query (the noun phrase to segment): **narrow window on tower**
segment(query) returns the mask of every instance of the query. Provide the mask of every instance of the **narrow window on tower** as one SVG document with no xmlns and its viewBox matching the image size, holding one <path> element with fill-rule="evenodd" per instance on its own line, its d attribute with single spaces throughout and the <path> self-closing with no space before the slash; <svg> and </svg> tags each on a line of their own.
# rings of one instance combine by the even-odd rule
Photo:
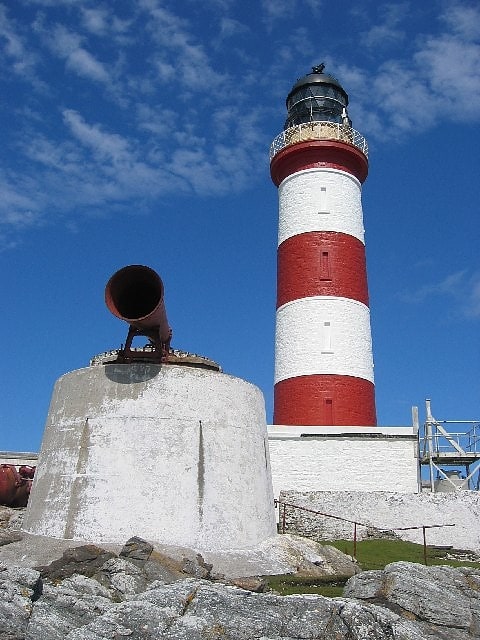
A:
<svg viewBox="0 0 480 640">
<path fill-rule="evenodd" d="M 329 251 L 321 251 L 320 260 L 320 280 L 331 280 Z"/>
<path fill-rule="evenodd" d="M 328 425 L 333 425 L 333 402 L 331 398 L 326 398 L 325 401 L 325 414 L 324 419 L 325 417 L 325 423 Z"/>
<path fill-rule="evenodd" d="M 332 348 L 331 322 L 323 322 L 323 344 L 322 353 L 333 353 Z"/>
<path fill-rule="evenodd" d="M 318 213 L 323 214 L 328 214 L 329 212 L 327 198 L 327 192 L 326 187 L 320 187 L 319 202 L 319 209 Z"/>
</svg>

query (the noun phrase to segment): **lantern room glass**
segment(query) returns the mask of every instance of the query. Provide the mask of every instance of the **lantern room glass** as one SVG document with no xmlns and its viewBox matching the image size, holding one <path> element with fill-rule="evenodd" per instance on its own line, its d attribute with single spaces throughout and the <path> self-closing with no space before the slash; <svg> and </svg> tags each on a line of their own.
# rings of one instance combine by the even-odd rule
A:
<svg viewBox="0 0 480 640">
<path fill-rule="evenodd" d="M 301 85 L 295 92 L 290 95 L 287 101 L 288 116 L 285 124 L 284 129 L 304 123 L 315 121 L 326 121 L 346 124 L 348 117 L 346 109 L 348 100 L 343 92 L 333 85 L 324 81 L 320 82 L 315 82 L 315 76 L 312 76 L 312 82 Z"/>
</svg>

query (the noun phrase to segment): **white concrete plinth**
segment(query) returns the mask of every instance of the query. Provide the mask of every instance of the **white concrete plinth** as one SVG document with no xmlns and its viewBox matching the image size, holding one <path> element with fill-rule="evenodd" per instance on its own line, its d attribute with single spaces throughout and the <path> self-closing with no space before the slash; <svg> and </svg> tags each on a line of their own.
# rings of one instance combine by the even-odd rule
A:
<svg viewBox="0 0 480 640">
<path fill-rule="evenodd" d="M 134 535 L 156 542 L 207 550 L 252 547 L 276 532 L 263 396 L 256 387 L 240 379 L 210 370 L 180 366 L 137 363 L 131 364 L 95 366 L 71 372 L 60 378 L 55 385 L 33 487 L 23 529 L 33 534 L 98 542 L 123 542 Z"/>
<path fill-rule="evenodd" d="M 274 494 L 277 499 L 281 491 L 394 491 L 404 493 L 415 493 L 419 491 L 417 433 L 414 427 L 306 426 L 288 426 L 274 425 L 268 427 Z"/>
</svg>

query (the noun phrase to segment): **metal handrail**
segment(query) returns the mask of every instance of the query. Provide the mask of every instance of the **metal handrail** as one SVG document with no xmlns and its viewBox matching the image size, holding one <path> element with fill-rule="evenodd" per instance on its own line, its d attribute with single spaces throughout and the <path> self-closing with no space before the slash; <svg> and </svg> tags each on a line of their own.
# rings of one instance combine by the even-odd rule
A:
<svg viewBox="0 0 480 640">
<path fill-rule="evenodd" d="M 448 438 L 443 434 L 438 432 L 435 427 L 435 423 L 433 423 L 434 430 L 430 437 L 431 438 L 432 450 L 437 453 L 444 451 L 448 451 L 452 449 L 452 441 L 454 441 L 465 450 L 475 454 L 480 452 L 480 433 L 478 430 L 478 425 L 475 423 L 470 431 L 456 432 L 448 432 L 449 438 Z M 424 447 L 424 454 L 428 438 L 427 433 L 419 434 L 420 443 L 423 443 Z"/>
<path fill-rule="evenodd" d="M 294 504 L 275 498 L 274 501 L 275 507 L 283 507 L 282 520 L 282 533 L 286 534 L 286 510 L 287 506 L 296 509 L 317 515 L 338 520 L 349 523 L 354 524 L 353 535 L 353 557 L 357 560 L 357 527 L 362 526 L 367 528 L 371 525 L 357 521 L 349 519 L 336 515 L 326 513 L 299 505 Z M 423 524 L 421 525 L 384 529 L 376 527 L 379 531 L 396 531 L 417 530 L 422 529 L 423 537 L 423 542 L 424 564 L 428 565 L 427 556 L 427 549 L 426 530 L 434 528 L 452 527 L 456 524 L 439 524 L 427 525 Z"/>
<path fill-rule="evenodd" d="M 302 123 L 289 128 L 281 132 L 273 141 L 270 148 L 270 160 L 279 152 L 289 145 L 304 141 L 330 139 L 342 141 L 357 147 L 368 158 L 368 146 L 365 138 L 357 131 L 347 125 L 328 121 L 313 121 L 306 123 Z"/>
</svg>

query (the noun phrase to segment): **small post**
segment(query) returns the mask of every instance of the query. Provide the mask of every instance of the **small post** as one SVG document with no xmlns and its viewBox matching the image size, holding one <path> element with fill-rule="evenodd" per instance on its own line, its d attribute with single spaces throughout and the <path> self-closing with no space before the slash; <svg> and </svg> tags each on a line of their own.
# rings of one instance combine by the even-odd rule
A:
<svg viewBox="0 0 480 640">
<path fill-rule="evenodd" d="M 353 546 L 353 556 L 356 560 L 357 556 L 357 522 L 354 522 L 354 527 Z"/>
<path fill-rule="evenodd" d="M 425 566 L 428 566 L 427 557 L 427 553 L 426 534 L 426 527 L 424 526 L 422 527 L 423 533 L 423 542 L 424 558 L 424 562 Z"/>
<path fill-rule="evenodd" d="M 286 524 L 286 505 L 287 504 L 283 503 L 282 523 L 282 533 L 285 534 Z"/>
</svg>

